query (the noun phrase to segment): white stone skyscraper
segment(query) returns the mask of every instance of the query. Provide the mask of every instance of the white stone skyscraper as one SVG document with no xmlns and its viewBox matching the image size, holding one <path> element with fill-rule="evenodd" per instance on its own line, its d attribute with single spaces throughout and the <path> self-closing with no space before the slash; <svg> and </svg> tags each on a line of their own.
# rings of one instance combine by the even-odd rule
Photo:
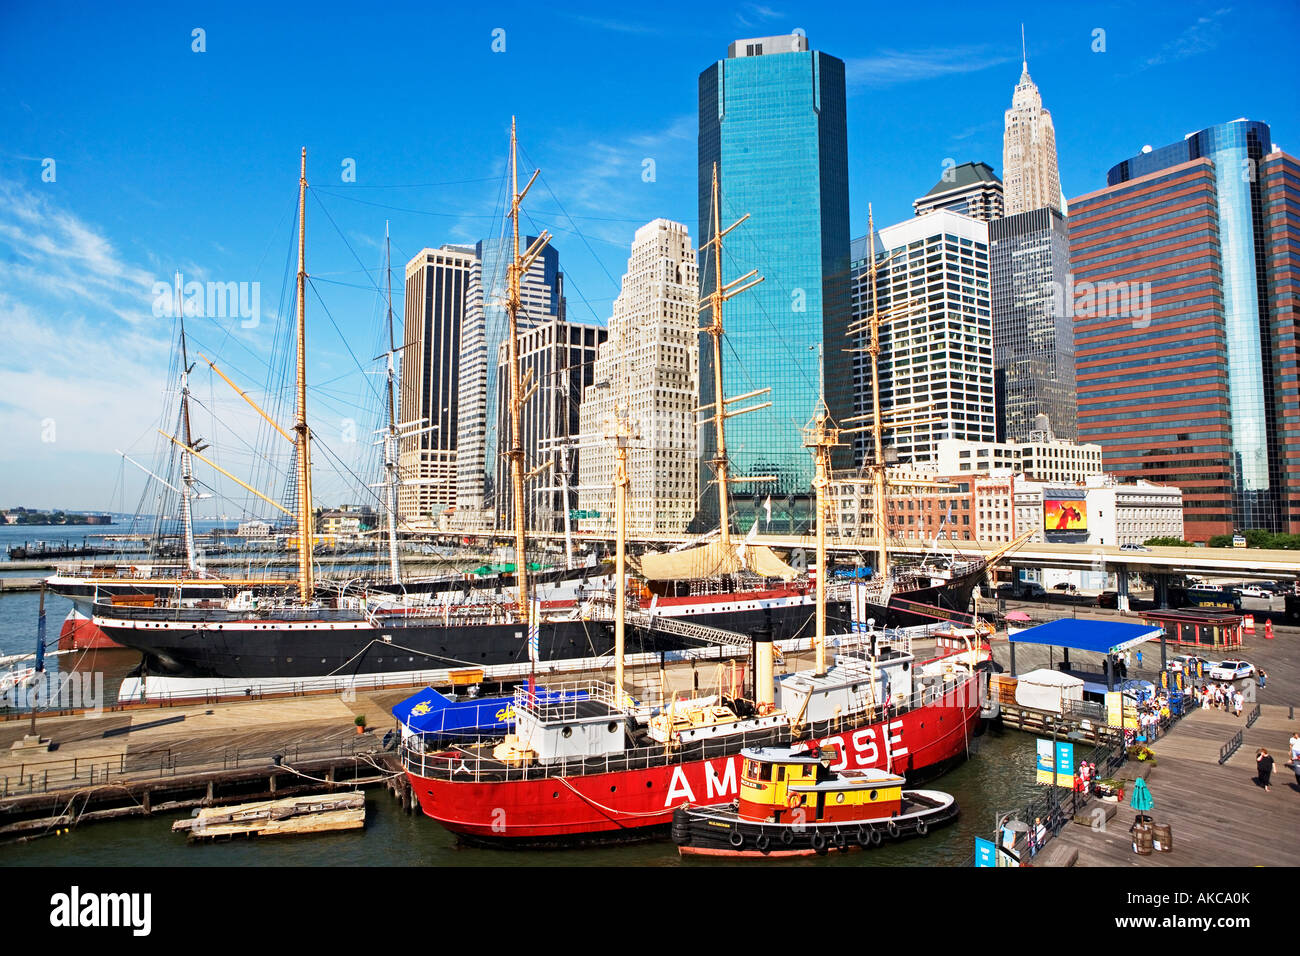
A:
<svg viewBox="0 0 1300 956">
<path fill-rule="evenodd" d="M 1010 215 L 1046 207 L 1063 212 L 1053 122 L 1049 111 L 1043 108 L 1041 94 L 1029 75 L 1026 60 L 1022 64 L 1022 74 L 1014 92 L 1012 107 L 1005 112 L 1003 179 L 1005 214 Z"/>
<path fill-rule="evenodd" d="M 629 453 L 628 531 L 632 533 L 682 533 L 696 512 L 699 466 L 696 420 L 699 389 L 697 261 L 686 225 L 658 218 L 637 230 L 619 296 L 614 303 L 606 341 L 599 346 L 592 383 L 586 390 L 579 413 L 584 446 L 579 462 L 579 510 L 599 513 L 600 517 L 581 519 L 580 528 L 594 530 L 612 528 L 614 451 L 602 438 L 614 421 L 615 402 L 624 409 L 640 436 Z"/>
</svg>

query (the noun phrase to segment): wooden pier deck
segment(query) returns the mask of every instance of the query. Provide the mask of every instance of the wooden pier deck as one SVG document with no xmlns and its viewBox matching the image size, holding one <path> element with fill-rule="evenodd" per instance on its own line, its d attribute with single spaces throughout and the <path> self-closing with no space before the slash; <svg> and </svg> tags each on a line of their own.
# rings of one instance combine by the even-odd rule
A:
<svg viewBox="0 0 1300 956">
<path fill-rule="evenodd" d="M 1158 758 L 1156 767 L 1147 769 L 1146 779 L 1154 800 L 1153 821 L 1171 825 L 1173 851 L 1142 856 L 1134 853 L 1129 829 L 1135 814 L 1125 798 L 1102 832 L 1083 825 L 1067 824 L 1034 861 L 1035 865 L 1071 865 L 1083 867 L 1181 867 L 1300 866 L 1300 787 L 1287 763 L 1287 740 L 1298 722 L 1288 719 L 1289 707 L 1265 704 L 1254 726 L 1245 728 L 1245 713 L 1240 719 L 1218 710 L 1198 710 L 1179 721 L 1168 734 L 1151 745 Z M 1266 747 L 1276 760 L 1269 793 L 1256 782 L 1255 754 L 1259 747 Z M 1219 764 L 1220 748 L 1238 731 L 1244 731 L 1242 745 L 1224 765 Z M 1100 804 L 1092 800 L 1085 813 Z"/>
<path fill-rule="evenodd" d="M 0 723 L 0 840 L 43 835 L 53 827 L 94 820 L 240 802 L 387 782 L 397 769 L 382 751 L 382 735 L 394 725 L 390 707 L 411 693 L 408 688 L 359 694 L 349 701 L 336 696 L 140 709 L 97 716 L 39 717 L 37 727 L 41 743 L 29 741 L 27 720 Z M 364 714 L 372 729 L 358 736 L 354 720 Z"/>
</svg>

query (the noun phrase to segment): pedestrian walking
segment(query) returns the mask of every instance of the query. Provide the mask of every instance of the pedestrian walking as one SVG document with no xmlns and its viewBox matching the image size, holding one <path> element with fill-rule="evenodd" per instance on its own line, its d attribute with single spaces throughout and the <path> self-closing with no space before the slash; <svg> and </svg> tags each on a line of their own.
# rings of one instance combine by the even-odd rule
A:
<svg viewBox="0 0 1300 956">
<path fill-rule="evenodd" d="M 1234 692 L 1233 703 L 1236 718 L 1241 716 L 1244 698 L 1240 691 Z"/>
<path fill-rule="evenodd" d="M 1257 754 L 1258 779 L 1266 792 L 1270 791 L 1270 781 L 1271 775 L 1274 765 L 1274 760 L 1265 748 L 1260 748 Z"/>
<path fill-rule="evenodd" d="M 1259 686 L 1261 689 L 1265 687 L 1266 683 L 1267 675 L 1266 671 L 1261 668 L 1258 671 L 1259 682 Z"/>
<path fill-rule="evenodd" d="M 1289 752 L 1292 768 L 1296 776 L 1297 786 L 1300 787 L 1300 730 L 1292 733 L 1289 743 Z"/>
</svg>

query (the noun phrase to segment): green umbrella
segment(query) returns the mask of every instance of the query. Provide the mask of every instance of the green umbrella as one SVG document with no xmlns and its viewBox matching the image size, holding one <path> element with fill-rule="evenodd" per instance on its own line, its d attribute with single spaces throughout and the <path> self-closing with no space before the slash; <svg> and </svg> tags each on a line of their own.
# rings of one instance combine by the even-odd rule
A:
<svg viewBox="0 0 1300 956">
<path fill-rule="evenodd" d="M 1147 812 L 1153 809 L 1154 804 L 1153 799 L 1144 779 L 1138 778 L 1134 783 L 1130 799 L 1131 807 L 1141 813 Z"/>
</svg>

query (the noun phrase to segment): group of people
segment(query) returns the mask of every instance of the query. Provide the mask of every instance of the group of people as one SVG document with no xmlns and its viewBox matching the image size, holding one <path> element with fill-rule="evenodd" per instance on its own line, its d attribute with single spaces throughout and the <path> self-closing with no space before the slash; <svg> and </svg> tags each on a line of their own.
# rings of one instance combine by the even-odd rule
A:
<svg viewBox="0 0 1300 956">
<path fill-rule="evenodd" d="M 1097 769 L 1095 763 L 1085 760 L 1078 765 L 1075 783 L 1075 791 L 1088 795 L 1092 794 L 1097 777 Z"/>
<path fill-rule="evenodd" d="M 1240 718 L 1245 700 L 1241 690 L 1229 685 L 1211 683 L 1201 687 L 1192 689 L 1192 693 L 1199 696 L 1201 709 L 1219 708 Z"/>
</svg>

